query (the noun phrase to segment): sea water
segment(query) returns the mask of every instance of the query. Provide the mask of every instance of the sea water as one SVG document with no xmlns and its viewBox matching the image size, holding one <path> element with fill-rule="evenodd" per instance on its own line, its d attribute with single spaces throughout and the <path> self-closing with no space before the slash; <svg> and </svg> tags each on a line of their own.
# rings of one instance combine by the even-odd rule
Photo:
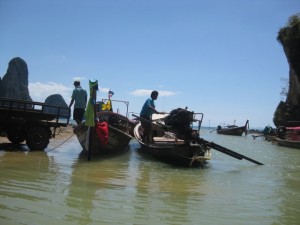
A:
<svg viewBox="0 0 300 225">
<path fill-rule="evenodd" d="M 13 224 L 65 225 L 72 224 L 201 224 L 209 225 L 246 224 L 264 225 L 279 224 L 299 224 L 300 218 L 300 150 L 281 147 L 260 138 L 254 138 L 250 135 L 239 137 L 221 135 L 204 128 L 201 132 L 201 137 L 261 162 L 263 166 L 256 165 L 246 160 L 239 160 L 212 149 L 212 159 L 205 168 L 179 168 L 157 161 L 151 157 L 141 153 L 137 142 L 132 140 L 126 152 L 112 157 L 94 158 L 90 161 L 79 156 L 82 149 L 75 136 L 71 137 L 68 141 L 56 148 L 59 144 L 52 141 L 45 151 L 27 151 L 25 147 L 18 149 L 6 145 L 0 147 L 0 224 L 6 225 Z"/>
</svg>

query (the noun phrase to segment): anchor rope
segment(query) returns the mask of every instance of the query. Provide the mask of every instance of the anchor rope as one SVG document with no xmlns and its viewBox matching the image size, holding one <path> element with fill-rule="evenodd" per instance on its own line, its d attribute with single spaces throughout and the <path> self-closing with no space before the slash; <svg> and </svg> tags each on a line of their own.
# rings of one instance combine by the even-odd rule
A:
<svg viewBox="0 0 300 225">
<path fill-rule="evenodd" d="M 75 135 L 74 132 L 73 134 L 61 143 L 53 148 L 45 152 L 47 153 L 54 150 L 55 149 L 61 146 L 65 143 L 71 138 Z M 62 131 L 58 132 L 61 133 L 61 132 Z"/>
</svg>

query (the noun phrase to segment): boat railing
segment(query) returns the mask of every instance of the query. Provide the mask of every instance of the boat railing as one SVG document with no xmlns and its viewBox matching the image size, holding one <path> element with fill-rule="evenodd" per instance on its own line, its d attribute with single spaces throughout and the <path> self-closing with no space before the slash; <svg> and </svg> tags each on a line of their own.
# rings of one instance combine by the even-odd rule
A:
<svg viewBox="0 0 300 225">
<path fill-rule="evenodd" d="M 201 128 L 204 115 L 203 113 L 191 113 L 190 121 L 191 121 L 190 125 L 192 129 L 193 133 L 196 133 L 194 134 L 198 135 L 200 134 L 200 130 Z M 165 113 L 161 114 L 153 114 L 152 117 L 152 121 L 158 121 L 159 124 L 159 121 L 163 121 L 165 117 L 169 115 L 169 113 Z"/>
<path fill-rule="evenodd" d="M 128 119 L 129 115 L 128 109 L 129 107 L 129 103 L 128 101 L 120 100 L 106 99 L 102 99 L 102 101 L 98 101 L 95 103 L 100 105 L 99 106 L 101 109 L 101 105 L 105 103 L 106 101 L 110 100 L 111 102 L 115 102 L 124 103 L 126 107 L 126 111 L 125 115 Z M 119 107 L 116 112 L 117 113 L 121 114 L 119 110 Z M 101 111 L 100 109 L 99 111 Z"/>
<path fill-rule="evenodd" d="M 198 113 L 190 112 L 189 123 L 190 127 L 192 130 L 193 134 L 199 136 L 202 123 L 204 115 L 203 113 Z M 143 120 L 150 123 L 154 123 L 162 127 L 167 128 L 167 126 L 170 130 L 171 127 L 169 127 L 165 124 L 165 118 L 171 113 L 161 113 L 159 114 L 154 114 L 152 115 L 152 119 L 148 121 L 136 115 L 132 114 L 132 115 L 140 120 Z"/>
<path fill-rule="evenodd" d="M 129 130 L 129 109 L 128 111 L 129 106 L 129 102 L 127 101 L 122 100 L 108 99 L 103 98 L 102 101 L 97 101 L 96 104 L 98 108 L 97 111 L 102 111 L 101 108 L 102 110 L 102 105 L 109 100 L 112 102 L 112 106 L 114 106 L 113 102 L 118 103 L 122 103 L 124 104 L 126 108 L 125 113 L 121 113 L 120 109 L 118 107 L 117 110 L 114 112 L 121 115 L 124 115 L 126 118 L 126 126 L 125 124 L 127 131 L 128 134 Z"/>
<path fill-rule="evenodd" d="M 197 135 L 199 135 L 202 124 L 203 119 L 204 115 L 203 113 L 194 113 L 193 117 L 192 128 L 194 132 L 196 132 Z M 197 129 L 194 129 L 194 123 L 196 123 L 196 125 Z"/>
</svg>

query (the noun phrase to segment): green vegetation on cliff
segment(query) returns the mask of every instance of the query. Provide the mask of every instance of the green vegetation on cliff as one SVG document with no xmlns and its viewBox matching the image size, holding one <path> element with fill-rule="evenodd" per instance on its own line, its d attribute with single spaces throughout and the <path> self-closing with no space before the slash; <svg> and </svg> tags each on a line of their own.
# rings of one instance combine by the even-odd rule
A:
<svg viewBox="0 0 300 225">
<path fill-rule="evenodd" d="M 278 34 L 277 39 L 282 45 L 289 64 L 289 86 L 287 94 L 286 102 L 281 101 L 278 106 L 274 114 L 273 123 L 274 121 L 275 126 L 300 126 L 300 14 L 297 14 L 290 17 L 287 25 L 279 30 Z"/>
<path fill-rule="evenodd" d="M 299 79 L 300 73 L 300 14 L 298 15 L 291 16 L 288 23 L 286 27 L 281 28 L 278 34 L 277 39 L 283 46 L 286 52 L 286 54 L 288 58 L 290 64 L 295 71 L 295 73 L 298 77 Z"/>
</svg>

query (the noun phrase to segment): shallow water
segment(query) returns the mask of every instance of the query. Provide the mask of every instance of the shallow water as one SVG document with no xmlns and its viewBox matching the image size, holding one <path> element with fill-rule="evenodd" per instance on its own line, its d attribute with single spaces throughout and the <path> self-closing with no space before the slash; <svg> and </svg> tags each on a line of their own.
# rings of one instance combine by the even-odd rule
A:
<svg viewBox="0 0 300 225">
<path fill-rule="evenodd" d="M 259 166 L 245 160 L 238 160 L 212 149 L 212 159 L 204 169 L 178 168 L 156 161 L 152 158 L 140 153 L 138 144 L 134 139 L 130 144 L 128 151 L 110 158 L 93 158 L 91 162 L 84 158 L 79 158 L 81 148 L 75 136 L 65 143 L 57 148 L 53 149 L 58 143 L 54 141 L 48 147 L 45 152 L 29 152 L 25 150 L 0 150 L 0 224 L 65 224 L 214 224 L 299 224 L 300 218 L 299 212 L 300 202 L 300 151 L 278 146 L 258 138 L 254 140 L 251 135 L 238 137 L 219 135 L 204 129 L 200 132 L 202 137 L 261 162 L 266 165 Z"/>
</svg>

